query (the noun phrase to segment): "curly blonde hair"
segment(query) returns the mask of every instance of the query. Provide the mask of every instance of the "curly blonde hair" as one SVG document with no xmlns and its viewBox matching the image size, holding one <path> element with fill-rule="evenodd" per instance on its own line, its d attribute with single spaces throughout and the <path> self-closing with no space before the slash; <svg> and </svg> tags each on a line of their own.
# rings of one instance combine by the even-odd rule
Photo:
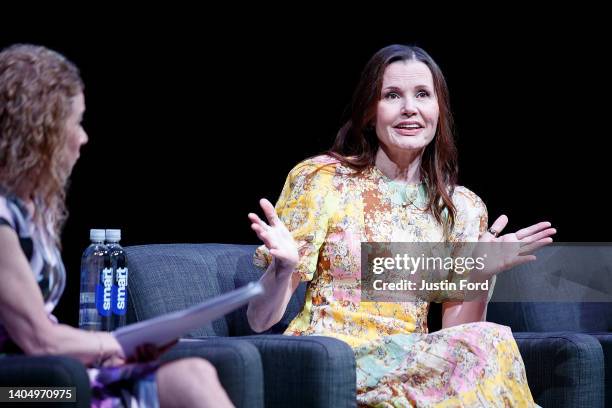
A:
<svg viewBox="0 0 612 408">
<path fill-rule="evenodd" d="M 36 205 L 35 222 L 40 226 L 49 227 L 53 238 L 58 244 L 60 232 L 67 215 L 65 204 L 65 193 L 70 170 L 64 163 L 64 151 L 67 140 L 66 122 L 72 110 L 72 99 L 84 90 L 84 86 L 77 67 L 60 54 L 44 47 L 24 44 L 18 44 L 9 47 L 0 52 L 0 185 L 10 193 L 27 200 L 32 199 Z"/>
</svg>

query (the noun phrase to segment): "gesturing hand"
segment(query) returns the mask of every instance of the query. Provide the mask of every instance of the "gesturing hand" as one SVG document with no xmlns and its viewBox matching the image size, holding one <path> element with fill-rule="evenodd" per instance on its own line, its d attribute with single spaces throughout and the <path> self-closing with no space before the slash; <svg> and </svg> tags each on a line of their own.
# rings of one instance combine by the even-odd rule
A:
<svg viewBox="0 0 612 408">
<path fill-rule="evenodd" d="M 277 267 L 283 271 L 292 272 L 299 260 L 299 256 L 296 244 L 291 234 L 283 223 L 278 217 L 272 204 L 266 199 L 261 199 L 260 204 L 268 223 L 260 219 L 259 216 L 253 213 L 249 213 L 248 217 L 252 223 L 251 227 L 267 248 L 274 259 Z"/>
<path fill-rule="evenodd" d="M 493 224 L 480 238 L 475 253 L 476 256 L 481 256 L 487 254 L 485 265 L 482 275 L 487 278 L 518 265 L 535 260 L 534 251 L 553 242 L 552 236 L 556 231 L 549 222 L 541 222 L 519 230 L 518 232 L 497 236 L 506 226 L 509 220 L 505 215 L 501 215 Z"/>
</svg>

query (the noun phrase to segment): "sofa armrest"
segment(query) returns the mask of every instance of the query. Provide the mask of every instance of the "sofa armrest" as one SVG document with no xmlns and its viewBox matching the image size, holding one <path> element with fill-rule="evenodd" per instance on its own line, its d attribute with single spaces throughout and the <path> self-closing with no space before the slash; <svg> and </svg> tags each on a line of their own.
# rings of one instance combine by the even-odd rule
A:
<svg viewBox="0 0 612 408">
<path fill-rule="evenodd" d="M 332 407 L 339 408 L 356 406 L 356 378 L 354 353 L 348 344 L 334 338 L 317 336 L 254 335 L 239 338 L 249 341 L 257 347 L 261 356 L 264 370 L 265 407 Z"/>
<path fill-rule="evenodd" d="M 597 339 L 589 335 L 565 332 L 518 332 L 513 334 L 516 340 L 525 365 L 528 382 L 535 402 L 544 407 L 604 407 L 604 362 L 602 348 Z"/>
<path fill-rule="evenodd" d="M 220 337 L 211 337 L 199 339 L 181 339 L 178 344 L 162 356 L 163 362 L 188 357 L 200 357 L 205 359 L 215 366 L 221 384 L 236 407 L 263 407 L 264 397 L 264 379 L 261 359 L 257 348 L 252 344 L 246 341 L 234 338 Z"/>
<path fill-rule="evenodd" d="M 587 333 L 599 341 L 602 348 L 604 357 L 605 375 L 605 386 L 604 384 L 605 392 L 605 407 L 612 407 L 612 333 L 608 332 L 594 332 L 592 333 Z"/>
<path fill-rule="evenodd" d="M 11 386 L 33 386 L 76 387 L 76 403 L 70 402 L 53 404 L 54 407 L 89 407 L 91 398 L 90 384 L 88 375 L 85 366 L 77 360 L 72 358 L 61 356 L 10 356 L 0 358 L 0 386 L 6 387 Z M 12 404 L 4 403 L 8 406 L 23 407 L 25 403 L 18 403 Z"/>
</svg>

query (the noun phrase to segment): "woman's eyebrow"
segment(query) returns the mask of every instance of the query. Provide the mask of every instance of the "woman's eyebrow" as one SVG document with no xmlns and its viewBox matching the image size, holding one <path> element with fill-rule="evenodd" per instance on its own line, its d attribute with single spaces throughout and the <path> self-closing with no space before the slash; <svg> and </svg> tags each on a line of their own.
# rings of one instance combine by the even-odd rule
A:
<svg viewBox="0 0 612 408">
<path fill-rule="evenodd" d="M 399 86 L 392 85 L 390 86 L 386 86 L 388 87 L 383 88 L 383 90 L 396 90 L 401 91 L 401 88 L 397 87 Z"/>
</svg>

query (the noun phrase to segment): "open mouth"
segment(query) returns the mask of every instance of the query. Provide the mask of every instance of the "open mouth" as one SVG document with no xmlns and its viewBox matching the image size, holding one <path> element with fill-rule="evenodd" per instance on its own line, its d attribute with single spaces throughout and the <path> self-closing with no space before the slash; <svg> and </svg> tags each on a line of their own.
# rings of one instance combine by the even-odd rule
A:
<svg viewBox="0 0 612 408">
<path fill-rule="evenodd" d="M 395 131 L 401 135 L 412 136 L 412 135 L 416 135 L 418 133 L 424 128 L 420 123 L 414 122 L 406 123 L 408 122 L 403 122 L 398 124 L 393 127 Z"/>
</svg>

